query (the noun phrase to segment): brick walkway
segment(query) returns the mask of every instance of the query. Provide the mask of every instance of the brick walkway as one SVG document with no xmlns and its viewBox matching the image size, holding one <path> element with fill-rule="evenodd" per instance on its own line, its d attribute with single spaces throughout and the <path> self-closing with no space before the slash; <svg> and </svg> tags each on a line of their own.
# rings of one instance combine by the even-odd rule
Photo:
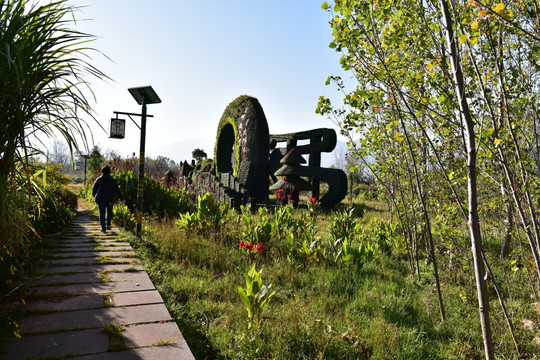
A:
<svg viewBox="0 0 540 360">
<path fill-rule="evenodd" d="M 117 360 L 138 359 L 181 360 L 194 358 L 177 326 L 166 308 L 160 295 L 137 260 L 129 243 L 118 240 L 118 230 L 102 235 L 98 223 L 85 213 L 79 213 L 74 222 L 63 234 L 56 251 L 47 261 L 48 265 L 43 271 L 43 275 L 32 282 L 26 301 L 25 315 L 22 320 L 20 331 L 23 337 L 6 344 L 4 359 L 76 359 Z"/>
</svg>

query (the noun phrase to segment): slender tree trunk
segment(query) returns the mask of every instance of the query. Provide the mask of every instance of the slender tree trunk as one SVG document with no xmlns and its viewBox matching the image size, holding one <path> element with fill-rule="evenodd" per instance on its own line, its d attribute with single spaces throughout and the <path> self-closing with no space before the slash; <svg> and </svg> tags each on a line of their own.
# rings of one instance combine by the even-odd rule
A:
<svg viewBox="0 0 540 360">
<path fill-rule="evenodd" d="M 508 98 L 504 79 L 502 75 L 505 71 L 502 50 L 497 44 L 503 42 L 500 38 L 496 44 L 492 39 L 489 43 L 497 60 L 497 64 L 500 81 L 501 99 L 501 103 L 499 107 L 501 122 L 505 122 L 509 133 L 513 141 L 514 151 L 513 151 L 518 171 L 516 171 L 515 176 L 521 183 L 521 187 L 524 191 L 517 191 L 513 180 L 512 173 L 509 169 L 508 163 L 503 152 L 502 148 L 498 148 L 501 164 L 505 170 L 506 177 L 519 214 L 524 228 L 527 234 L 530 244 L 537 270 L 538 278 L 540 281 L 540 225 L 537 218 L 536 212 L 537 210 L 530 193 L 529 186 L 530 178 L 523 161 L 522 150 L 520 144 L 510 117 Z M 518 193 L 524 194 L 518 197 Z M 523 201 L 526 207 L 522 206 Z"/>
<path fill-rule="evenodd" d="M 506 215 L 505 224 L 505 234 L 503 243 L 501 249 L 501 258 L 505 258 L 509 253 L 513 230 L 513 207 L 511 202 L 509 198 L 509 195 L 506 189 L 507 183 L 503 176 L 503 180 L 501 184 L 501 193 L 503 200 L 505 204 Z"/>
<path fill-rule="evenodd" d="M 435 254 L 430 219 L 422 192 L 419 190 L 419 196 L 421 199 L 426 230 L 426 234 L 428 239 L 430 256 L 433 262 L 433 269 L 435 280 L 437 292 L 440 314 L 441 318 L 444 323 L 445 319 L 445 311 L 441 290 L 438 272 L 438 268 L 436 259 Z M 417 186 L 420 187 L 420 185 Z"/>
<path fill-rule="evenodd" d="M 491 280 L 494 286 L 496 292 L 508 327 L 517 353 L 519 358 L 521 358 L 521 354 L 518 343 L 516 337 L 514 333 L 514 328 L 505 305 L 505 303 L 498 285 L 490 266 L 486 258 L 484 253 L 482 253 L 482 257 L 486 267 L 488 276 Z"/>
<path fill-rule="evenodd" d="M 532 230 L 529 221 L 530 217 L 525 212 L 521 197 L 518 194 L 519 185 L 513 182 L 513 177 L 506 160 L 503 152 L 499 149 L 501 160 L 509 186 L 514 201 L 515 209 L 519 217 L 525 233 L 527 237 L 536 266 L 537 280 L 540 281 L 540 255 L 538 250 L 539 236 L 538 232 Z M 532 218 L 533 225 L 536 221 Z"/>
<path fill-rule="evenodd" d="M 456 89 L 456 93 L 458 97 L 461 115 L 465 123 L 466 133 L 467 167 L 468 189 L 468 222 L 472 245 L 472 251 L 475 273 L 478 297 L 480 318 L 486 359 L 490 360 L 495 359 L 490 325 L 488 292 L 485 277 L 485 271 L 482 256 L 482 247 L 480 226 L 478 213 L 477 174 L 477 156 L 475 142 L 475 137 L 474 124 L 465 94 L 465 84 L 454 36 L 452 20 L 446 0 L 440 0 L 441 7 L 444 19 L 446 30 L 446 39 L 452 65 Z"/>
<path fill-rule="evenodd" d="M 437 261 L 435 255 L 431 224 L 429 215 L 424 195 L 418 170 L 418 166 L 408 131 L 401 116 L 400 115 L 400 120 L 411 158 L 417 195 L 420 200 L 422 209 L 422 213 L 425 225 L 425 232 L 427 237 L 429 248 L 428 250 L 433 264 L 433 269 L 437 292 L 440 314 L 442 321 L 445 322 L 445 311 L 442 296 L 438 271 Z"/>
</svg>

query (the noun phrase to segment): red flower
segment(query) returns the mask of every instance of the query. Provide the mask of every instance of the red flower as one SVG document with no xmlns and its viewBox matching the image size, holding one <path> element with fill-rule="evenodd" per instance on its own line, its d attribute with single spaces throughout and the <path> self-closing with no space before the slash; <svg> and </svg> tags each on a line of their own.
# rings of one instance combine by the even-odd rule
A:
<svg viewBox="0 0 540 360">
<path fill-rule="evenodd" d="M 243 241 L 244 240 L 241 240 L 239 245 L 241 249 L 242 248 L 245 246 L 245 245 Z"/>
<path fill-rule="evenodd" d="M 311 197 L 309 200 L 310 203 L 315 204 L 317 201 L 318 200 L 314 197 Z"/>
<path fill-rule="evenodd" d="M 251 251 L 252 249 L 253 251 L 253 244 L 251 243 L 247 243 L 245 246 L 247 249 Z"/>
<path fill-rule="evenodd" d="M 262 243 L 258 243 L 255 248 L 258 252 L 259 250 L 259 252 L 261 255 L 264 251 L 264 247 Z"/>
</svg>

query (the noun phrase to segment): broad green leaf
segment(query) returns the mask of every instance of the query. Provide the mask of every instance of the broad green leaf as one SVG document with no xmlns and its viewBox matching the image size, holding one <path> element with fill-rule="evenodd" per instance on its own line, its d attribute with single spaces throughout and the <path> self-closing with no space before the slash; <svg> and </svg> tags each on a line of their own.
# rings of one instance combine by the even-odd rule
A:
<svg viewBox="0 0 540 360">
<path fill-rule="evenodd" d="M 268 295 L 268 296 L 261 304 L 261 309 L 264 309 L 273 296 L 275 295 L 276 291 L 273 291 L 272 293 Z"/>
<path fill-rule="evenodd" d="M 255 263 L 250 269 L 247 274 L 252 280 L 258 273 L 256 270 Z"/>
<path fill-rule="evenodd" d="M 321 9 L 324 10 L 328 10 L 330 8 L 330 4 L 329 6 L 328 2 L 324 2 L 321 6 Z"/>
<path fill-rule="evenodd" d="M 460 35 L 458 39 L 459 43 L 463 43 L 467 41 L 467 35 L 465 34 L 461 35 Z"/>
<path fill-rule="evenodd" d="M 400 142 L 404 141 L 405 138 L 403 134 L 399 132 L 396 132 L 395 135 L 396 140 L 398 140 Z"/>
<path fill-rule="evenodd" d="M 264 285 L 262 286 L 258 296 L 258 299 L 261 300 L 271 289 L 272 284 L 268 284 L 270 285 Z"/>
<path fill-rule="evenodd" d="M 241 298 L 241 299 L 245 305 L 248 312 L 248 317 L 251 318 L 251 304 L 243 288 L 239 286 L 237 290 L 238 293 Z"/>
</svg>

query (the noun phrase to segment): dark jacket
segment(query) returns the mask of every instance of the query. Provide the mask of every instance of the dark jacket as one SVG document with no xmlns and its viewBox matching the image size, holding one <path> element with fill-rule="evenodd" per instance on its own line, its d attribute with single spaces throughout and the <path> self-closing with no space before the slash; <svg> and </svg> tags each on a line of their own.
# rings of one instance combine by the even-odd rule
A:
<svg viewBox="0 0 540 360">
<path fill-rule="evenodd" d="M 93 187 L 93 191 L 92 193 L 95 198 L 95 203 L 110 203 L 114 202 L 114 194 L 117 194 L 120 200 L 124 201 L 124 198 L 120 191 L 120 190 L 116 181 L 110 174 L 102 174 L 95 182 Z"/>
</svg>

